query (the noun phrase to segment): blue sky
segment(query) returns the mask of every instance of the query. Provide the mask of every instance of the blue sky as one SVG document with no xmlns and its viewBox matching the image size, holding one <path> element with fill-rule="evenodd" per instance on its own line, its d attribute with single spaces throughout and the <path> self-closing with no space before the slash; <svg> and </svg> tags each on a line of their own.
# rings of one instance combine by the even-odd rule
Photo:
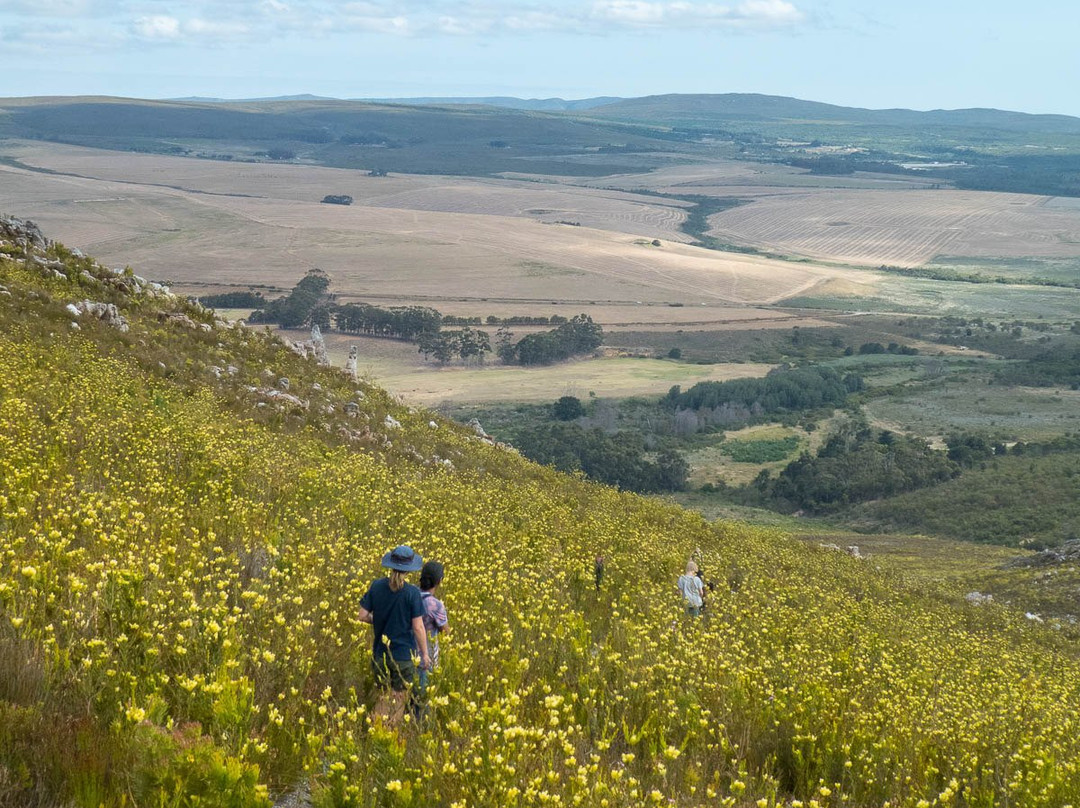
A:
<svg viewBox="0 0 1080 808">
<path fill-rule="evenodd" d="M 524 97 L 636 96 L 663 93 L 761 92 L 853 106 L 931 108 L 986 107 L 1080 115 L 1080 52 L 1075 41 L 1080 28 L 1080 4 L 1066 0 L 935 0 L 579 0 L 358 0 L 219 0 L 199 3 L 162 0 L 0 0 L 0 96 L 101 94 L 156 98 L 184 96 L 254 97 L 303 93 L 342 97 L 514 95 Z"/>
</svg>

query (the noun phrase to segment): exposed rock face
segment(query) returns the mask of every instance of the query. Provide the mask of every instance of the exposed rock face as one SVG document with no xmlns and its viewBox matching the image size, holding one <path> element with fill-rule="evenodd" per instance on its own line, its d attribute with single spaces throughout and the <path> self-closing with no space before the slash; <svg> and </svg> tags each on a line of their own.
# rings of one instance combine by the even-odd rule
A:
<svg viewBox="0 0 1080 808">
<path fill-rule="evenodd" d="M 474 418 L 467 425 L 473 430 L 477 437 L 484 438 L 488 438 L 489 436 L 483 428 L 478 419 Z"/>
<path fill-rule="evenodd" d="M 176 324 L 188 329 L 206 332 L 212 331 L 212 326 L 206 323 L 200 323 L 193 320 L 185 314 L 178 312 L 167 312 L 163 311 L 158 313 L 158 319 L 162 321 Z"/>
<path fill-rule="evenodd" d="M 25 248 L 29 247 L 43 250 L 47 248 L 50 242 L 45 237 L 40 229 L 34 222 L 4 215 L 0 220 L 0 238 Z"/>
<path fill-rule="evenodd" d="M 350 348 L 347 360 L 345 366 L 345 371 L 354 382 L 357 380 L 358 347 L 354 345 Z"/>
<path fill-rule="evenodd" d="M 1065 542 L 1058 547 L 1045 550 L 1031 555 L 1018 557 L 1006 562 L 1005 567 L 1041 567 L 1080 562 L 1080 539 L 1074 539 Z"/>
<path fill-rule="evenodd" d="M 312 356 L 320 366 L 329 366 L 329 359 L 326 345 L 320 329 L 317 324 L 313 324 L 311 331 L 311 340 Z"/>
<path fill-rule="evenodd" d="M 75 316 L 86 316 L 98 319 L 122 332 L 127 332 L 129 327 L 127 322 L 114 304 L 85 300 L 75 304 L 69 304 L 67 311 L 78 314 Z"/>
</svg>

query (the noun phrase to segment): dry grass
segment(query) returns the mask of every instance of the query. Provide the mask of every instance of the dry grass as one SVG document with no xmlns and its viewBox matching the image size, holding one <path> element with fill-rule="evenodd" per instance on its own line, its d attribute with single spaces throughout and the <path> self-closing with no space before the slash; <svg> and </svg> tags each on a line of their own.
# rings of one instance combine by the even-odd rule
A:
<svg viewBox="0 0 1080 808">
<path fill-rule="evenodd" d="M 655 359 L 607 358 L 586 359 L 544 367 L 505 366 L 494 360 L 480 366 L 454 365 L 443 367 L 423 361 L 412 344 L 397 341 L 329 334 L 326 339 L 333 364 L 342 366 L 351 344 L 360 346 L 358 373 L 411 403 L 431 406 L 451 400 L 458 404 L 522 401 L 551 401 L 563 395 L 587 396 L 591 391 L 599 397 L 621 398 L 637 395 L 662 395 L 674 384 L 689 386 L 701 381 L 763 376 L 772 366 L 761 363 L 698 365 Z M 295 338 L 303 338 L 302 332 L 288 332 Z"/>
<path fill-rule="evenodd" d="M 910 191 L 904 192 L 835 189 L 757 198 L 753 203 L 722 212 L 711 218 L 713 236 L 723 240 L 816 258 L 868 265 L 920 266 L 941 254 L 981 257 L 1025 257 L 1080 258 L 1080 211 L 1046 204 L 1049 198 L 1029 195 L 966 191 Z"/>
</svg>

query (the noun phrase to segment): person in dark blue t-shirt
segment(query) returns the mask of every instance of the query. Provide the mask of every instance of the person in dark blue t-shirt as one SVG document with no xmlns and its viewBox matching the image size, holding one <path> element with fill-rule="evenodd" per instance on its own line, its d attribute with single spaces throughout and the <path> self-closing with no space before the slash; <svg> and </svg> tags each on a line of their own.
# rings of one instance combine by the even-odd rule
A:
<svg viewBox="0 0 1080 808">
<path fill-rule="evenodd" d="M 374 627 L 372 667 L 376 682 L 384 691 L 374 711 L 392 725 L 400 723 L 403 718 L 407 700 L 417 675 L 413 655 L 418 652 L 422 669 L 431 668 L 427 644 L 427 635 L 423 620 L 424 610 L 420 590 L 405 579 L 407 573 L 420 570 L 424 560 L 408 546 L 400 545 L 382 558 L 382 566 L 391 570 L 390 576 L 375 580 L 361 600 L 359 618 Z"/>
</svg>

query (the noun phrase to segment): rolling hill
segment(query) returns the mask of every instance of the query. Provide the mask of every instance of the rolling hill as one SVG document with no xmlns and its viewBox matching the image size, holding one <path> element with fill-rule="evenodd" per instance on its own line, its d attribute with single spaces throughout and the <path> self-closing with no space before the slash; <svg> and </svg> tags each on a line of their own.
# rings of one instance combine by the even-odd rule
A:
<svg viewBox="0 0 1080 808">
<path fill-rule="evenodd" d="M 268 333 L 229 324 L 127 271 L 113 271 L 7 218 L 0 234 L 0 805 L 266 806 L 305 794 L 318 806 L 506 805 L 842 806 L 1015 805 L 1055 808 L 1080 800 L 1080 661 L 1062 635 L 995 604 L 971 605 L 946 590 L 915 583 L 874 564 L 765 530 L 707 521 L 663 502 L 627 495 L 525 462 L 515 452 L 304 357 Z M 431 691 L 432 721 L 395 731 L 371 716 L 370 635 L 355 610 L 387 547 L 404 542 L 446 563 L 445 599 L 453 628 Z M 693 553 L 715 584 L 704 621 L 685 618 L 673 581 Z M 599 589 L 592 581 L 592 558 L 605 553 L 608 573 Z"/>
</svg>

